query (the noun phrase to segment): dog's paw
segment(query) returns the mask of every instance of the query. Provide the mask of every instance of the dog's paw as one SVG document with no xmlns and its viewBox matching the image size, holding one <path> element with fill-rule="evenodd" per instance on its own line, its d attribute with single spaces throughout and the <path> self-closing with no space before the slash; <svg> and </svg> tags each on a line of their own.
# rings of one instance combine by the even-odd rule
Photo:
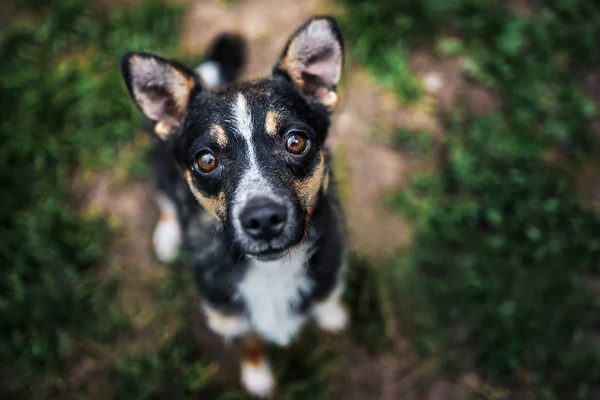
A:
<svg viewBox="0 0 600 400">
<path fill-rule="evenodd" d="M 182 240 L 182 235 L 180 226 L 177 220 L 173 218 L 169 219 L 165 219 L 158 222 L 153 234 L 153 245 L 155 254 L 158 260 L 162 262 L 167 263 L 174 261 L 178 254 Z"/>
<path fill-rule="evenodd" d="M 347 327 L 349 320 L 348 313 L 344 305 L 340 302 L 333 302 L 331 303 L 327 303 L 320 305 L 315 308 L 315 316 L 317 323 L 321 329 L 331 332 L 339 332 L 343 330 Z"/>
<path fill-rule="evenodd" d="M 241 372 L 241 380 L 244 387 L 251 394 L 259 398 L 267 398 L 272 394 L 275 386 L 275 379 L 269 366 L 265 359 L 256 364 L 249 362 L 243 362 Z"/>
</svg>

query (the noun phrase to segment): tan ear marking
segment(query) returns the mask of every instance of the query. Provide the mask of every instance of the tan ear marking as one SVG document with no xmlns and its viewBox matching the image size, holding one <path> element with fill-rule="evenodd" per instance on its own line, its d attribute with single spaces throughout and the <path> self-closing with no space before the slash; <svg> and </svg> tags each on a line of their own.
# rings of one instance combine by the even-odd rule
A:
<svg viewBox="0 0 600 400">
<path fill-rule="evenodd" d="M 219 147 L 223 148 L 227 146 L 228 142 L 228 138 L 224 130 L 221 126 L 217 124 L 213 124 L 210 129 L 209 133 L 212 138 L 216 141 L 219 146 Z"/>
<path fill-rule="evenodd" d="M 274 136 L 277 134 L 278 130 L 278 125 L 280 118 L 280 114 L 275 111 L 271 110 L 270 109 L 267 113 L 265 121 L 265 130 L 270 136 Z"/>
<path fill-rule="evenodd" d="M 137 64 L 138 60 L 138 56 L 135 56 L 135 55 L 131 57 L 130 56 L 129 61 L 130 67 L 134 67 Z"/>
<path fill-rule="evenodd" d="M 202 206 L 209 214 L 217 219 L 222 221 L 226 213 L 226 201 L 224 192 L 219 192 L 216 197 L 210 197 L 206 196 L 199 192 L 193 183 L 192 177 L 190 171 L 185 171 L 185 178 L 192 192 L 196 198 Z"/>
<path fill-rule="evenodd" d="M 179 71 L 175 69 L 176 82 L 173 83 L 173 94 L 179 113 L 182 114 L 186 111 L 189 100 L 190 95 L 195 83 L 192 79 L 188 78 Z"/>
<path fill-rule="evenodd" d="M 337 105 L 339 101 L 339 97 L 338 97 L 337 93 L 332 90 L 328 90 L 324 96 L 318 96 L 318 97 L 320 101 L 325 107 L 328 111 L 332 111 Z"/>
<path fill-rule="evenodd" d="M 172 125 L 167 122 L 163 120 L 164 121 L 159 121 L 155 126 L 154 128 L 155 132 L 161 139 L 165 140 L 170 134 L 172 129 Z"/>
</svg>

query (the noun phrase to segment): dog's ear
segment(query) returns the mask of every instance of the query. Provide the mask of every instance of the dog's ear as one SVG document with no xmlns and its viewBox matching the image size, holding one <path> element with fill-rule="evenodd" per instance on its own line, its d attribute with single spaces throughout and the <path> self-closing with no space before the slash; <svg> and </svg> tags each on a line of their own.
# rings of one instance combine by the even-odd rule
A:
<svg viewBox="0 0 600 400">
<path fill-rule="evenodd" d="M 344 45 L 342 36 L 337 22 L 332 17 L 317 17 L 310 20 L 300 27 L 292 36 L 288 42 L 278 63 L 274 69 L 274 74 L 284 72 L 291 80 L 294 85 L 309 99 L 319 102 L 331 112 L 338 102 L 338 96 L 336 92 L 336 87 L 340 80 L 344 59 Z"/>
<path fill-rule="evenodd" d="M 121 58 L 121 71 L 131 96 L 146 117 L 156 122 L 155 131 L 160 138 L 165 139 L 173 132 L 173 128 L 180 124 L 185 115 L 192 92 L 201 88 L 196 75 L 184 67 L 153 54 L 137 52 L 128 52 Z"/>
</svg>

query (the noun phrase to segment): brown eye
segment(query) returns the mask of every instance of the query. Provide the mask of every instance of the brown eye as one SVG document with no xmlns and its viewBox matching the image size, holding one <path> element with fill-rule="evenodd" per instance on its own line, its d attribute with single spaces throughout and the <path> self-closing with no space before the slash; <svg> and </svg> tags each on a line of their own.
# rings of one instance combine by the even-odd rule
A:
<svg viewBox="0 0 600 400">
<path fill-rule="evenodd" d="M 308 138 L 304 134 L 296 132 L 287 137 L 286 146 L 287 151 L 293 154 L 299 154 L 303 153 L 306 149 L 308 145 Z"/>
<path fill-rule="evenodd" d="M 196 164 L 199 169 L 203 172 L 210 172 L 217 167 L 217 161 L 213 154 L 209 151 L 202 151 L 198 156 L 196 160 Z"/>
</svg>

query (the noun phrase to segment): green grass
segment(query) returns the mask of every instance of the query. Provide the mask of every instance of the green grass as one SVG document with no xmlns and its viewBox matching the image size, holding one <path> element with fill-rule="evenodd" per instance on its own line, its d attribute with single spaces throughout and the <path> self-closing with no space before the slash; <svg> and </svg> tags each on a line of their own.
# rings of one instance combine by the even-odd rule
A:
<svg viewBox="0 0 600 400">
<path fill-rule="evenodd" d="M 126 349 L 120 356 L 116 364 L 106 369 L 106 379 L 111 382 L 115 399 L 147 399 L 151 398 L 174 399 L 184 399 L 193 398 L 207 387 L 213 375 L 208 365 L 208 360 L 203 359 L 196 346 L 191 328 L 194 310 L 198 302 L 192 278 L 189 273 L 180 266 L 172 268 L 160 283 L 155 301 L 156 315 L 147 329 L 151 329 L 158 342 L 152 350 L 140 352 Z"/>
<path fill-rule="evenodd" d="M 392 264 L 405 271 L 410 283 L 400 295 L 412 301 L 414 310 L 412 317 L 416 329 L 415 342 L 425 354 L 441 355 L 455 371 L 474 369 L 487 380 L 534 389 L 537 398 L 591 398 L 597 392 L 600 375 L 600 348 L 593 338 L 600 323 L 598 296 L 587 282 L 600 272 L 600 240 L 596 233 L 600 225 L 600 212 L 584 207 L 576 183 L 584 169 L 595 163 L 597 145 L 588 124 L 597 111 L 591 101 L 580 92 L 579 81 L 583 69 L 600 64 L 597 40 L 600 34 L 600 7 L 588 1 L 528 2 L 534 11 L 528 16 L 517 14 L 502 2 L 485 2 L 480 0 L 379 2 L 343 0 L 348 10 L 345 24 L 359 60 L 376 72 L 381 68 L 381 58 L 390 52 L 404 58 L 416 46 L 428 46 L 439 56 L 450 55 L 460 57 L 466 77 L 494 91 L 502 100 L 502 108 L 489 115 L 474 116 L 459 104 L 442 117 L 446 127 L 441 166 L 437 172 L 413 176 L 410 187 L 391 197 L 390 204 L 410 217 L 415 227 L 415 239 L 411 249 Z M 414 135 L 400 132 L 396 144 L 414 156 L 422 156 L 427 147 Z M 382 81 L 395 88 L 399 97 L 406 98 L 403 80 L 412 85 L 413 78 L 402 72 L 391 77 L 384 74 Z M 560 149 L 566 161 L 556 168 L 545 164 L 544 155 L 548 149 Z"/>
<path fill-rule="evenodd" d="M 111 231 L 101 218 L 84 217 L 78 208 L 80 200 L 73 197 L 72 177 L 77 168 L 93 168 L 108 167 L 114 163 L 119 146 L 130 141 L 139 118 L 127 98 L 119 73 L 118 62 L 120 55 L 129 48 L 150 49 L 165 52 L 172 51 L 178 40 L 175 28 L 181 12 L 176 8 L 149 1 L 136 8 L 101 13 L 88 3 L 80 0 L 65 0 L 48 5 L 38 2 L 16 2 L 0 43 L 1 66 L 0 106 L 0 167 L 2 171 L 2 209 L 0 213 L 0 262 L 4 267 L 0 285 L 0 311 L 2 318 L 0 353 L 1 374 L 0 397 L 44 397 L 66 390 L 70 364 L 83 355 L 83 343 L 109 344 L 128 331 L 128 319 L 112 302 L 113 295 L 119 289 L 117 280 L 99 278 L 102 266 L 109 262 Z"/>
<path fill-rule="evenodd" d="M 600 64 L 595 42 L 600 34 L 600 8 L 587 0 L 531 2 L 535 12 L 528 17 L 516 14 L 503 4 L 474 0 L 342 1 L 347 10 L 344 25 L 355 58 L 406 103 L 418 102 L 424 93 L 408 62 L 412 49 L 424 45 L 440 56 L 460 57 L 466 76 L 500 96 L 503 107 L 489 115 L 473 116 L 461 105 L 442 116 L 446 129 L 439 170 L 413 175 L 410 187 L 390 197 L 390 205 L 411 218 L 415 231 L 413 247 L 398 258 L 374 267 L 358 257 L 352 257 L 347 297 L 354 325 L 346 336 L 333 338 L 308 326 L 301 341 L 287 350 L 270 349 L 283 399 L 327 399 L 334 393 L 354 349 L 379 355 L 400 328 L 393 317 L 410 318 L 414 344 L 425 356 L 442 359 L 456 373 L 473 369 L 488 383 L 533 390 L 539 399 L 592 398 L 600 377 L 600 350 L 593 338 L 599 325 L 598 296 L 587 283 L 600 272 L 600 213 L 584 207 L 575 187 L 582 171 L 598 164 L 588 121 L 598 111 L 580 91 L 579 78 L 583 69 Z M 0 398 L 49 398 L 70 395 L 69 370 L 93 348 L 112 351 L 135 339 L 135 328 L 115 300 L 123 289 L 120 276 L 107 276 L 112 234 L 107 220 L 81 211 L 82 199 L 74 197 L 73 175 L 82 170 L 107 170 L 125 180 L 147 176 L 147 144 L 131 140 L 138 129 L 139 112 L 133 107 L 121 80 L 118 59 L 129 48 L 176 55 L 181 9 L 152 1 L 103 11 L 82 0 L 62 0 L 49 5 L 37 1 L 14 2 L 11 18 L 0 36 L 0 160 L 3 206 L 0 212 L 0 261 L 4 267 L 0 285 Z M 149 327 L 156 336 L 154 346 L 144 351 L 124 351 L 99 371 L 109 393 L 124 399 L 248 398 L 244 393 L 215 381 L 211 361 L 196 344 L 191 326 L 197 311 L 197 296 L 188 270 L 174 267 L 156 287 L 156 315 Z M 400 131 L 393 145 L 415 158 L 435 157 L 436 142 L 425 132 Z M 559 149 L 565 161 L 556 167 L 542 161 L 548 149 Z M 93 388 L 75 388 L 82 399 L 92 396 Z"/>
</svg>

